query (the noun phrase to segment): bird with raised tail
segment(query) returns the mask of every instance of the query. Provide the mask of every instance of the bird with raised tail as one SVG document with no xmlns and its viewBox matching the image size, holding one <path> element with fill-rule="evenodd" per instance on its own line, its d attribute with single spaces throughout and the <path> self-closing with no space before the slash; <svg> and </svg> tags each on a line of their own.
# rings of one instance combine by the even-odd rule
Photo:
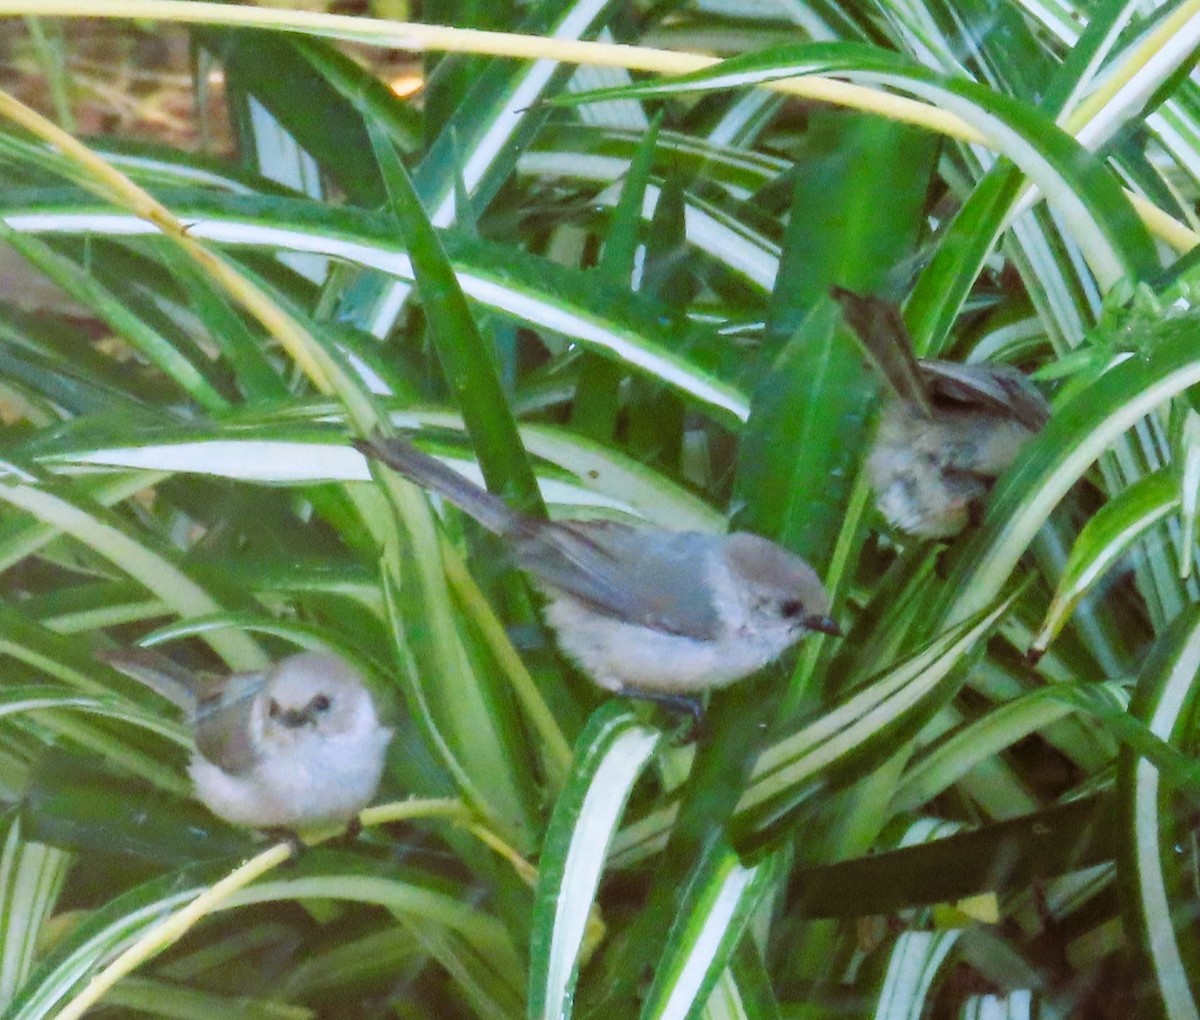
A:
<svg viewBox="0 0 1200 1020">
<path fill-rule="evenodd" d="M 914 357 L 911 338 L 898 309 L 890 303 L 836 287 L 832 291 L 848 323 L 891 387 L 866 465 L 879 510 L 892 526 L 917 538 L 950 539 L 981 516 L 983 505 L 997 478 L 1013 463 L 1023 446 L 1042 429 L 1051 414 L 1049 404 L 1022 372 L 1006 364 L 962 363 Z"/>
<path fill-rule="evenodd" d="M 830 613 L 830 598 L 815 571 L 803 559 L 763 537 L 743 532 L 720 535 L 639 527 L 610 521 L 572 520 L 552 522 L 519 514 L 494 496 L 404 439 L 376 437 L 353 445 L 415 483 L 439 494 L 507 542 L 517 565 L 533 578 L 548 599 L 544 612 L 562 650 L 603 689 L 662 702 L 685 702 L 703 691 L 728 685 L 766 666 L 811 631 L 841 634 Z"/>
<path fill-rule="evenodd" d="M 192 726 L 195 748 L 188 770 L 199 799 L 217 816 L 236 825 L 262 829 L 300 830 L 353 822 L 378 791 L 391 731 L 380 723 L 372 697 L 359 673 L 342 658 L 329 652 L 311 651 L 291 655 L 262 670 L 221 676 L 195 673 L 146 648 L 100 653 L 101 660 L 152 688 L 184 710 Z"/>
</svg>

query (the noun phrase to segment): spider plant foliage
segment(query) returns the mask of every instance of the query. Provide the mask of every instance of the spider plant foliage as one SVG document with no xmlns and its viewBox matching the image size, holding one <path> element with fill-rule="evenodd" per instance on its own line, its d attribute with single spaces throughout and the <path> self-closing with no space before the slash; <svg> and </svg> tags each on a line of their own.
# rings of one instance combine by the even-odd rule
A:
<svg viewBox="0 0 1200 1020">
<path fill-rule="evenodd" d="M 611 0 L 422 4 L 426 25 L 175 0 L 0 3 L 7 60 L 42 81 L 47 118 L 0 92 L 0 416 L 4 420 L 0 720 L 0 1017 L 77 1017 L 92 1006 L 162 1017 L 693 1018 L 1200 1016 L 1196 827 L 1200 609 L 1194 546 L 1200 491 L 1200 332 L 1193 230 L 1200 172 L 1199 2 L 929 0 L 925 5 Z M 844 637 L 814 635 L 764 672 L 710 695 L 694 733 L 658 708 L 601 693 L 558 652 L 541 619 L 541 600 L 498 539 L 361 456 L 351 439 L 402 432 L 527 513 L 767 535 L 811 562 L 826 583 Z M 309 847 L 287 868 L 288 848 L 218 822 L 191 794 L 188 728 L 162 699 L 107 666 L 102 653 L 138 643 L 200 670 L 252 670 L 301 648 L 329 647 L 359 668 L 394 735 L 378 800 L 359 837 Z M 1030 374 L 1053 408 L 962 535 L 934 544 L 894 531 L 875 508 L 866 471 L 882 384 L 830 294 L 835 287 L 884 298 L 920 357 L 1009 363 Z M 109 31 L 191 44 L 203 121 L 222 82 L 231 144 L 177 148 L 74 127 L 96 78 L 76 15 L 100 13 Z M 379 50 L 346 49 L 346 39 L 395 47 L 421 39 L 424 89 L 406 98 L 387 86 Z M 571 50 L 569 40 L 628 43 Z"/>
</svg>

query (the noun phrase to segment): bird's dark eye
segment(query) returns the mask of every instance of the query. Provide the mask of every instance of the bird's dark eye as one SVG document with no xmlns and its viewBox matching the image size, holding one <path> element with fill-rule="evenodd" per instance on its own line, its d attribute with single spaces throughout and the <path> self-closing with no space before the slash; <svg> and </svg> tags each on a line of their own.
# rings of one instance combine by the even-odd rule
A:
<svg viewBox="0 0 1200 1020">
<path fill-rule="evenodd" d="M 269 716 L 272 718 L 278 718 L 281 713 L 281 709 L 277 701 L 272 698 L 269 702 Z"/>
<path fill-rule="evenodd" d="M 314 711 L 323 712 L 329 709 L 331 705 L 330 698 L 326 695 L 320 694 L 311 699 L 310 706 Z"/>
<path fill-rule="evenodd" d="M 800 616 L 804 613 L 804 608 L 802 602 L 795 599 L 783 601 L 780 605 L 780 613 L 783 618 L 795 618 Z"/>
</svg>

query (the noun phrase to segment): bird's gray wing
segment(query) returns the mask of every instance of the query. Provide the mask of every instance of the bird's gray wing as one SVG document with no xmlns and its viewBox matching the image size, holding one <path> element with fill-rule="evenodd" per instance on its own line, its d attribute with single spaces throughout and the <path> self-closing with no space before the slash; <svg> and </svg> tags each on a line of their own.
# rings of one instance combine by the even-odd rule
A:
<svg viewBox="0 0 1200 1020">
<path fill-rule="evenodd" d="M 930 390 L 937 398 L 980 408 L 1017 421 L 1034 433 L 1044 426 L 1050 415 L 1050 405 L 1023 373 L 1013 366 L 1001 364 L 967 364 L 931 359 L 919 362 Z"/>
<path fill-rule="evenodd" d="M 519 565 L 550 586 L 574 596 L 604 615 L 670 633 L 708 641 L 718 635 L 720 622 L 708 589 L 707 566 L 720 537 L 691 532 L 672 532 L 637 528 L 613 522 L 580 521 L 545 525 L 537 536 L 517 542 L 516 558 Z"/>
<path fill-rule="evenodd" d="M 260 761 L 261 756 L 251 741 L 250 716 L 255 698 L 261 695 L 267 678 L 263 672 L 233 674 L 219 686 L 214 686 L 199 699 L 194 715 L 194 737 L 197 750 L 208 760 L 230 775 L 237 775 L 248 771 Z"/>
<path fill-rule="evenodd" d="M 190 671 L 159 652 L 139 647 L 96 653 L 98 658 L 149 687 L 185 710 L 193 727 L 194 744 L 201 754 L 226 772 L 236 774 L 252 768 L 260 759 L 250 742 L 248 720 L 252 700 L 262 689 L 265 682 L 264 673 L 239 673 L 227 678 Z"/>
<path fill-rule="evenodd" d="M 926 418 L 932 417 L 932 408 L 924 376 L 915 356 L 911 337 L 898 306 L 878 298 L 861 295 L 835 285 L 830 292 L 841 306 L 845 320 L 855 334 L 861 346 L 899 397 L 913 406 Z"/>
<path fill-rule="evenodd" d="M 649 550 L 645 538 L 648 532 L 615 523 L 597 522 L 550 523 L 516 513 L 501 500 L 421 451 L 405 438 L 374 435 L 369 439 L 353 439 L 355 448 L 379 460 L 417 484 L 438 493 L 511 543 L 517 563 L 552 588 L 571 594 L 606 615 L 677 634 L 706 638 L 715 634 L 717 623 L 712 607 L 695 592 L 695 566 L 687 584 L 679 581 L 691 565 L 684 555 L 676 556 L 674 542 L 658 542 L 657 535 L 676 537 L 674 533 L 652 532 L 657 538 Z M 703 541 L 709 537 L 697 534 L 692 538 Z"/>
</svg>

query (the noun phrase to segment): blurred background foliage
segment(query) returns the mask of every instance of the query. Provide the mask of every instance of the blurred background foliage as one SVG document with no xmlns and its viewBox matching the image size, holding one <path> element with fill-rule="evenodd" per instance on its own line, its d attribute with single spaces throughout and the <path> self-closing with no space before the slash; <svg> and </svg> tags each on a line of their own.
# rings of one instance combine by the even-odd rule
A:
<svg viewBox="0 0 1200 1020">
<path fill-rule="evenodd" d="M 1200 630 L 1193 548 L 1200 481 L 1200 345 L 1193 311 L 1200 141 L 1200 2 L 737 0 L 221 4 L 28 0 L 0 6 L 0 418 L 3 422 L 0 744 L 0 1006 L 13 1018 L 107 1014 L 188 1017 L 1200 1017 L 1196 733 Z M 812 638 L 784 663 L 713 697 L 694 744 L 650 708 L 604 697 L 559 657 L 540 622 L 537 599 L 496 540 L 367 465 L 347 440 L 385 422 L 532 511 L 765 533 L 807 557 L 828 581 L 845 639 Z M 214 820 L 188 794 L 185 729 L 155 697 L 96 661 L 95 652 L 140 642 L 201 668 L 253 668 L 298 646 L 331 646 L 361 666 L 396 732 L 381 799 L 362 836 L 234 872 L 263 842 Z M 880 386 L 827 293 L 835 284 L 901 301 L 919 353 L 1021 365 L 1054 401 L 1053 420 L 997 486 L 981 523 L 948 545 L 921 544 L 889 531 L 874 509 L 862 470 Z M 157 926 L 199 896 L 193 917 L 172 933 Z"/>
</svg>

